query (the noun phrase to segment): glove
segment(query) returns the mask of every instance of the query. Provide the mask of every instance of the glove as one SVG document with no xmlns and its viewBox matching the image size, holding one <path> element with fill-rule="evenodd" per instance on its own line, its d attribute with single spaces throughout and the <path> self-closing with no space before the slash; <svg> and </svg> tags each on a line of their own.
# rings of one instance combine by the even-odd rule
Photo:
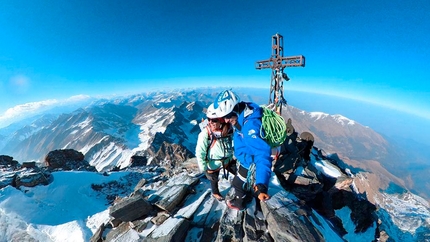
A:
<svg viewBox="0 0 430 242">
<path fill-rule="evenodd" d="M 261 184 L 258 184 L 254 186 L 254 192 L 256 197 L 261 201 L 265 201 L 269 199 L 270 197 L 267 193 L 267 188 L 266 186 Z"/>
</svg>

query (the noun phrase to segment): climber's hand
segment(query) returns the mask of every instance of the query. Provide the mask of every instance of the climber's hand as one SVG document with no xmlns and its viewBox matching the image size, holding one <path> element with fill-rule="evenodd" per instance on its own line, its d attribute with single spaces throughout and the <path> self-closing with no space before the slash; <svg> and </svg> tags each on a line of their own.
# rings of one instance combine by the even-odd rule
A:
<svg viewBox="0 0 430 242">
<path fill-rule="evenodd" d="M 258 199 L 261 201 L 265 201 L 269 199 L 271 197 L 267 194 L 265 193 L 261 193 L 258 195 Z"/>
<path fill-rule="evenodd" d="M 254 185 L 254 196 L 255 196 L 261 201 L 265 201 L 269 199 L 270 197 L 267 193 L 267 186 L 266 186 L 262 184 L 256 184 L 258 185 Z"/>
</svg>

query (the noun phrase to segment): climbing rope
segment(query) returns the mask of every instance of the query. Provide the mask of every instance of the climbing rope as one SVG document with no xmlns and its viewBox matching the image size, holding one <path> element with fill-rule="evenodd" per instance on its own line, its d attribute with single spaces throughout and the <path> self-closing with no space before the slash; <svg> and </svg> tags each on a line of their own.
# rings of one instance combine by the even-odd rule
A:
<svg viewBox="0 0 430 242">
<path fill-rule="evenodd" d="M 286 123 L 283 117 L 277 114 L 272 110 L 264 106 L 260 106 L 263 108 L 262 125 L 260 129 L 260 135 L 271 147 L 275 147 L 279 146 L 286 140 L 287 136 L 286 128 Z"/>
</svg>

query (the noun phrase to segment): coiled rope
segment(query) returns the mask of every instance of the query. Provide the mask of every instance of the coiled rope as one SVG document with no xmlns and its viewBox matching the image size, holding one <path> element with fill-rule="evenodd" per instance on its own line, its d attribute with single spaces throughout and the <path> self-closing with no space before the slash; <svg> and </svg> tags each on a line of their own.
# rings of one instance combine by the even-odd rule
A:
<svg viewBox="0 0 430 242">
<path fill-rule="evenodd" d="M 260 106 L 263 110 L 262 123 L 260 130 L 260 135 L 272 148 L 280 146 L 286 139 L 287 137 L 286 127 L 286 123 L 283 117 L 272 110 L 264 106 Z"/>
</svg>

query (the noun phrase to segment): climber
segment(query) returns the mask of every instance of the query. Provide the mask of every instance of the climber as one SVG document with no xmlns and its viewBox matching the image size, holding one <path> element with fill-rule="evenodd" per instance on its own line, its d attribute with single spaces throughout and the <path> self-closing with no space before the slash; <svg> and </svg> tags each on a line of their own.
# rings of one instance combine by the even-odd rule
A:
<svg viewBox="0 0 430 242">
<path fill-rule="evenodd" d="M 238 161 L 239 165 L 237 173 L 233 179 L 232 184 L 233 194 L 231 198 L 225 199 L 229 208 L 237 210 L 244 210 L 244 199 L 248 191 L 252 189 L 255 195 L 260 201 L 264 201 L 270 198 L 268 194 L 268 186 L 271 175 L 272 158 L 271 157 L 271 148 L 260 135 L 260 129 L 262 125 L 261 118 L 263 114 L 260 106 L 254 103 L 248 102 L 240 102 L 238 96 L 230 90 L 225 90 L 220 93 L 215 100 L 214 105 L 218 117 L 223 117 L 224 121 L 234 126 L 234 154 Z M 254 176 L 255 171 L 255 185 L 252 181 Z"/>
<path fill-rule="evenodd" d="M 224 177 L 228 177 L 228 171 L 235 175 L 236 171 L 236 161 L 233 156 L 232 137 L 233 129 L 231 124 L 225 123 L 223 119 L 217 118 L 212 104 L 208 107 L 206 115 L 208 120 L 208 125 L 202 129 L 198 136 L 198 139 L 196 147 L 196 155 L 199 168 L 206 176 L 211 183 L 211 188 L 213 197 L 220 201 L 224 199 L 220 192 L 218 186 L 220 172 L 222 169 L 224 173 Z"/>
</svg>

